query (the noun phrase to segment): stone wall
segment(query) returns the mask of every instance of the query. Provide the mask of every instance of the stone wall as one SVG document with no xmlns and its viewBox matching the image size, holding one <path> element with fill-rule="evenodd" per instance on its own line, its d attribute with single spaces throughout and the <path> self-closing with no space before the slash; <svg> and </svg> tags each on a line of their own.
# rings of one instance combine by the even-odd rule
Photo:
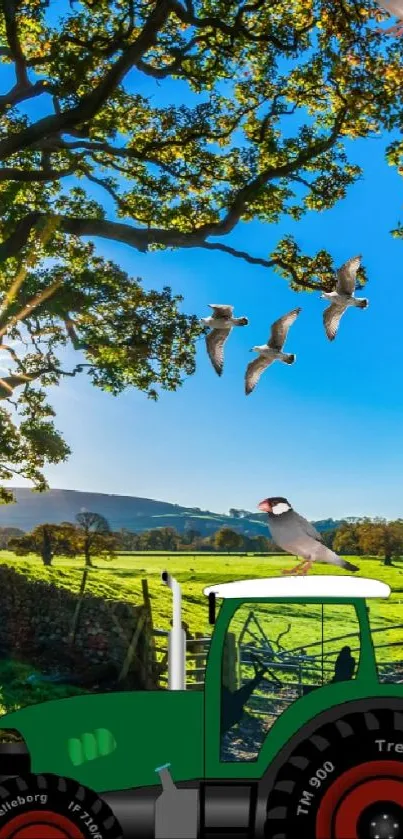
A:
<svg viewBox="0 0 403 839">
<path fill-rule="evenodd" d="M 0 655 L 28 662 L 46 672 L 84 671 L 87 666 L 113 662 L 120 671 L 125 660 L 129 645 L 141 617 L 145 615 L 144 628 L 140 631 L 128 677 L 129 687 L 143 687 L 147 678 L 146 667 L 149 639 L 149 616 L 145 613 L 143 603 L 136 607 L 123 602 L 110 602 L 86 593 L 83 597 L 76 629 L 75 643 L 71 645 L 71 633 L 79 595 L 51 583 L 31 580 L 8 566 L 0 564 Z"/>
</svg>

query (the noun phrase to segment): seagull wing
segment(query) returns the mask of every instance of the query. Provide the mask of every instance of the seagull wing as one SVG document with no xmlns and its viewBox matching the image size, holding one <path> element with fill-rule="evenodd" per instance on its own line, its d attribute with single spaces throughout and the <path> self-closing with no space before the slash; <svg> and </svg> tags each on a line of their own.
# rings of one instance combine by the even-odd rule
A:
<svg viewBox="0 0 403 839">
<path fill-rule="evenodd" d="M 361 256 L 356 256 L 346 261 L 337 272 L 336 276 L 337 280 L 336 290 L 340 294 L 352 295 L 355 289 L 356 281 L 356 275 L 361 262 Z"/>
<path fill-rule="evenodd" d="M 273 349 L 281 351 L 285 342 L 290 327 L 295 321 L 301 310 L 301 306 L 284 315 L 272 324 L 271 331 L 268 341 L 268 346 Z"/>
<path fill-rule="evenodd" d="M 206 337 L 206 345 L 208 354 L 214 368 L 220 377 L 223 371 L 224 357 L 224 344 L 230 332 L 230 330 L 213 329 Z"/>
<path fill-rule="evenodd" d="M 249 395 L 255 387 L 262 373 L 272 362 L 272 360 L 264 357 L 265 356 L 260 356 L 253 360 L 247 367 L 245 375 L 245 391 L 246 395 Z"/>
<path fill-rule="evenodd" d="M 317 541 L 323 543 L 323 539 L 322 535 L 318 532 L 312 524 L 302 516 L 294 511 L 294 515 L 303 529 L 306 534 Z"/>
<path fill-rule="evenodd" d="M 13 392 L 13 388 L 8 381 L 8 377 L 6 378 L 0 378 L 0 388 L 1 398 L 6 398 L 6 393 L 10 396 Z"/>
<path fill-rule="evenodd" d="M 0 379 L 0 386 L 4 389 L 11 393 L 12 393 L 15 387 L 23 385 L 32 380 L 33 377 L 23 374 L 15 374 L 1 378 Z"/>
<path fill-rule="evenodd" d="M 377 0 L 378 5 L 389 13 L 394 15 L 398 18 L 403 19 L 403 4 L 402 0 Z"/>
<path fill-rule="evenodd" d="M 232 317 L 232 312 L 233 314 L 234 307 L 229 305 L 213 304 L 208 304 L 210 308 L 212 308 L 214 312 L 214 318 L 228 318 Z"/>
<path fill-rule="evenodd" d="M 333 303 L 329 307 L 324 310 L 323 316 L 323 320 L 326 333 L 329 340 L 333 340 L 336 336 L 339 325 L 340 320 L 346 308 Z"/>
</svg>

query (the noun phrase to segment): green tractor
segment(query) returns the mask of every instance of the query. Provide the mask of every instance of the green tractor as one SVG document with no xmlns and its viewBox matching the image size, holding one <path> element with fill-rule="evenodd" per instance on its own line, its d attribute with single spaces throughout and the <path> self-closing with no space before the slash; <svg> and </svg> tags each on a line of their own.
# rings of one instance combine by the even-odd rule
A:
<svg viewBox="0 0 403 839">
<path fill-rule="evenodd" d="M 0 789 L 0 839 L 132 839 L 216 839 L 226 837 L 280 839 L 403 839 L 403 666 L 398 649 L 389 634 L 390 587 L 378 581 L 341 575 L 260 579 L 227 583 L 207 588 L 210 625 L 214 623 L 203 690 L 186 690 L 184 632 L 181 619 L 181 586 L 164 571 L 163 580 L 173 591 L 173 620 L 169 640 L 168 690 L 106 693 L 80 696 L 29 706 L 1 717 L 0 728 L 18 730 L 23 743 L 2 745 Z M 385 631 L 386 644 L 375 645 L 377 626 Z M 217 600 L 223 600 L 217 618 Z"/>
</svg>

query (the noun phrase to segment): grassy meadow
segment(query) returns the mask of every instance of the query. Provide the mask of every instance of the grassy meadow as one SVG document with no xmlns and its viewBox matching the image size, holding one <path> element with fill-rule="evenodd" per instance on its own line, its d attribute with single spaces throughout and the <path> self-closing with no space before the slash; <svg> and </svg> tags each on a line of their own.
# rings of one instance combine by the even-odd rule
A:
<svg viewBox="0 0 403 839">
<path fill-rule="evenodd" d="M 142 602 L 142 579 L 147 578 L 151 597 L 154 627 L 169 630 L 172 611 L 172 596 L 170 590 L 161 582 L 161 571 L 166 570 L 178 580 L 182 587 L 183 599 L 182 607 L 183 619 L 188 625 L 190 632 L 211 632 L 208 622 L 207 600 L 202 590 L 209 585 L 244 579 L 280 576 L 282 568 L 293 568 L 296 558 L 287 556 L 207 554 L 147 554 L 135 555 L 121 553 L 111 561 L 98 558 L 93 558 L 94 568 L 89 572 L 86 588 L 87 593 L 109 600 L 122 600 L 138 605 Z M 45 568 L 39 556 L 16 557 L 12 552 L 0 551 L 0 564 L 7 564 L 29 579 L 47 581 L 66 588 L 73 592 L 79 592 L 84 564 L 81 558 L 72 559 L 56 558 L 50 568 Z M 356 576 L 375 578 L 390 585 L 393 592 L 389 601 L 374 601 L 374 613 L 391 623 L 403 623 L 403 559 L 394 560 L 394 567 L 385 567 L 379 557 L 348 557 L 360 569 Z M 344 570 L 318 563 L 309 574 L 324 574 L 345 575 Z"/>
<path fill-rule="evenodd" d="M 138 605 L 142 602 L 142 579 L 148 579 L 154 628 L 169 630 L 172 611 L 172 596 L 170 590 L 161 582 L 161 571 L 166 570 L 181 583 L 183 595 L 183 618 L 192 634 L 197 631 L 210 636 L 212 628 L 208 625 L 208 602 L 202 591 L 206 586 L 216 583 L 251 578 L 259 578 L 281 575 L 281 569 L 294 567 L 296 558 L 286 556 L 244 555 L 168 554 L 158 555 L 121 553 L 110 561 L 94 558 L 94 568 L 89 571 L 86 592 L 107 600 L 121 600 Z M 28 704 L 82 692 L 78 689 L 46 684 L 27 684 L 26 679 L 36 670 L 27 662 L 2 660 L 0 664 L 0 713 Z M 388 583 L 393 588 L 390 601 L 372 601 L 371 613 L 378 627 L 386 628 L 403 622 L 403 560 L 394 560 L 394 567 L 385 567 L 378 557 L 350 557 L 351 561 L 359 566 L 358 576 L 374 578 Z M 50 568 L 45 567 L 39 556 L 16 557 L 12 552 L 2 551 L 0 555 L 0 565 L 8 565 L 29 579 L 47 581 L 66 588 L 73 592 L 79 592 L 84 564 L 82 558 L 72 559 L 56 558 Z M 287 648 L 295 637 L 295 646 L 308 642 L 298 624 L 298 615 L 293 615 L 291 635 L 287 639 Z M 340 616 L 336 617 L 332 636 L 354 631 L 356 626 L 345 621 L 340 626 Z M 317 564 L 310 573 L 315 574 L 346 574 L 340 569 Z M 391 630 L 382 634 L 382 641 L 396 642 L 402 633 Z M 286 607 L 279 606 L 277 617 L 287 624 Z M 391 648 L 393 658 L 403 658 L 401 647 Z M 278 633 L 274 624 L 269 637 L 275 638 Z M 234 619 L 233 629 L 238 632 L 241 628 Z"/>
</svg>

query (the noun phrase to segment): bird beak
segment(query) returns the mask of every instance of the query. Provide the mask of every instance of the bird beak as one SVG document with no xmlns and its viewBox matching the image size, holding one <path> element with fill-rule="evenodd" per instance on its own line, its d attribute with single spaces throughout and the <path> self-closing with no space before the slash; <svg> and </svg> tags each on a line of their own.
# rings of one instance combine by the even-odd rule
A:
<svg viewBox="0 0 403 839">
<path fill-rule="evenodd" d="M 265 499 L 258 504 L 258 509 L 264 512 L 270 513 L 272 509 L 270 502 L 266 499 Z"/>
</svg>

